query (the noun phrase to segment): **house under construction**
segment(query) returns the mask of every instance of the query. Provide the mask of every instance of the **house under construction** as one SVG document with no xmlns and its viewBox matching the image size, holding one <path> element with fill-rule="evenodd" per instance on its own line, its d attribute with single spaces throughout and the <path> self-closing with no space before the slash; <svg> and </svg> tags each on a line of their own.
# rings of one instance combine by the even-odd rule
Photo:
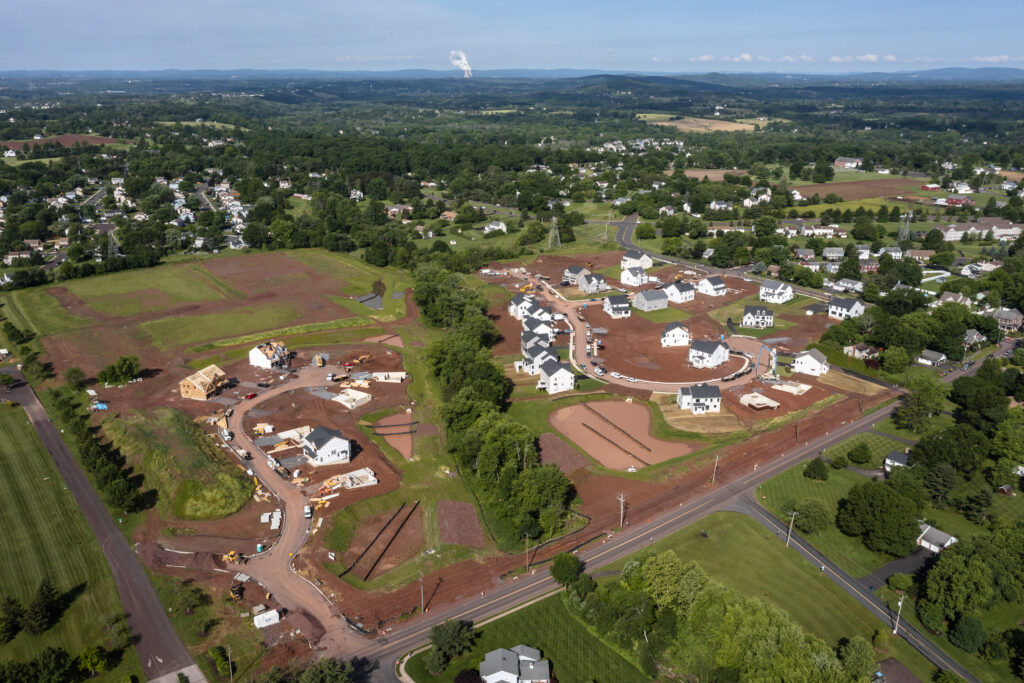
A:
<svg viewBox="0 0 1024 683">
<path fill-rule="evenodd" d="M 222 389 L 227 382 L 227 376 L 217 365 L 211 365 L 181 380 L 179 384 L 180 397 L 197 400 L 208 400 Z"/>
</svg>

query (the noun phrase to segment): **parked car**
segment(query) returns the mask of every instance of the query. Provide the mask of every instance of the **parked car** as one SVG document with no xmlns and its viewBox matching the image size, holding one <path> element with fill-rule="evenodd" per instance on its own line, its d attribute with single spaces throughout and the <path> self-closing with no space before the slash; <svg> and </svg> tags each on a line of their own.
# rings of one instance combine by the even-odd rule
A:
<svg viewBox="0 0 1024 683">
<path fill-rule="evenodd" d="M 633 377 L 628 377 L 627 380 L 632 383 L 637 383 L 638 381 L 638 379 Z"/>
<path fill-rule="evenodd" d="M 615 379 L 620 379 L 624 376 L 619 373 L 615 371 L 614 371 L 610 373 L 612 377 L 617 378 Z"/>
<path fill-rule="evenodd" d="M 243 397 L 247 400 L 250 399 L 254 398 L 258 395 L 254 392 L 250 392 Z"/>
<path fill-rule="evenodd" d="M 601 367 L 596 367 L 598 368 L 594 368 L 594 374 L 595 374 L 599 377 L 605 373 L 605 369 Z"/>
</svg>

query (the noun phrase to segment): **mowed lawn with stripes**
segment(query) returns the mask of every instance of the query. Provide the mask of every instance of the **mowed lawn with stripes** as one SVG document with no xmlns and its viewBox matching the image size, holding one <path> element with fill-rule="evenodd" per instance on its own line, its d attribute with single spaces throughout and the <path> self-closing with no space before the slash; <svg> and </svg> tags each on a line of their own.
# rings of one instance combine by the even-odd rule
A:
<svg viewBox="0 0 1024 683">
<path fill-rule="evenodd" d="M 49 646 L 63 647 L 74 658 L 86 647 L 103 644 L 108 639 L 103 625 L 123 611 L 109 568 L 99 546 L 59 473 L 20 407 L 0 407 L 0 597 L 11 596 L 26 604 L 33 598 L 42 577 L 48 576 L 60 593 L 69 596 L 71 602 L 55 627 L 37 637 L 21 631 L 11 642 L 0 646 L 0 661 L 27 661 Z M 118 667 L 98 679 L 116 681 L 129 674 L 141 675 L 141 668 L 133 649 L 126 653 Z"/>
</svg>

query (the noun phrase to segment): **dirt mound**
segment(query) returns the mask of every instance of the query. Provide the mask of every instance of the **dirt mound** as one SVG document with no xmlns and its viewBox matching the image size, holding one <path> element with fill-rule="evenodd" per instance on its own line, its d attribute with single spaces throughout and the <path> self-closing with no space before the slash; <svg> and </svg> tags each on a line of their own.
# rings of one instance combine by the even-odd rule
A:
<svg viewBox="0 0 1024 683">
<path fill-rule="evenodd" d="M 470 503 L 447 500 L 438 500 L 437 505 L 437 513 L 440 530 L 441 541 L 445 544 L 470 546 L 476 548 L 486 548 L 486 542 L 480 527 L 476 509 Z"/>
<path fill-rule="evenodd" d="M 225 570 L 225 565 L 219 557 L 209 553 L 176 551 L 167 549 L 155 543 L 149 543 L 139 546 L 138 555 L 149 567 L 165 567 L 203 571 Z"/>
</svg>

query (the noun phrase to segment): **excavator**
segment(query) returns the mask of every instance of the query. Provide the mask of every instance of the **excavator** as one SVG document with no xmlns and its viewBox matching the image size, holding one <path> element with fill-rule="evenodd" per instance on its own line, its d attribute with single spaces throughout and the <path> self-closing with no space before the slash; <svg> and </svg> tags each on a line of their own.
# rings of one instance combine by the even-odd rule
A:
<svg viewBox="0 0 1024 683">
<path fill-rule="evenodd" d="M 227 554 L 223 555 L 222 559 L 225 563 L 236 564 L 244 564 L 247 562 L 247 558 L 242 554 L 234 550 L 230 550 Z"/>
<path fill-rule="evenodd" d="M 235 582 L 230 589 L 230 599 L 237 602 L 242 600 L 244 592 L 244 585 L 240 582 Z"/>
</svg>

